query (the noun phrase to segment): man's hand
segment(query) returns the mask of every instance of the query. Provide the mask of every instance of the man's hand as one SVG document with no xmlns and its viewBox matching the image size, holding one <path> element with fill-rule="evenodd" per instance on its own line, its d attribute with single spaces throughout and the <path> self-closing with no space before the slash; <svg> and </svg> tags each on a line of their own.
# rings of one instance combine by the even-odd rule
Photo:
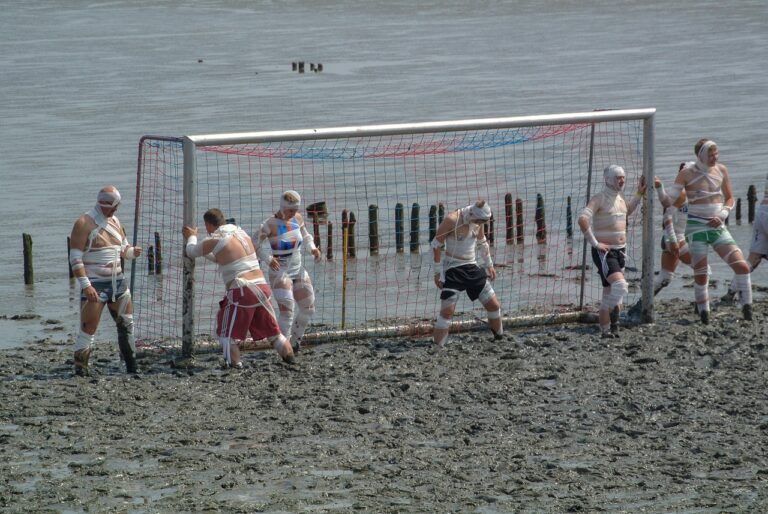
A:
<svg viewBox="0 0 768 514">
<path fill-rule="evenodd" d="M 142 253 L 142 248 L 139 246 L 134 246 L 133 248 L 134 258 L 135 258 L 139 257 Z"/>
<path fill-rule="evenodd" d="M 723 225 L 723 222 L 719 216 L 717 216 L 713 218 L 706 224 L 709 226 L 714 228 L 718 228 Z"/>
<path fill-rule="evenodd" d="M 494 267 L 492 266 L 487 269 L 487 274 L 490 281 L 494 281 L 496 277 L 496 272 Z"/>
<path fill-rule="evenodd" d="M 442 289 L 443 287 L 443 283 L 440 279 L 440 273 L 435 273 L 434 276 L 434 282 L 439 289 Z"/>
<path fill-rule="evenodd" d="M 274 257 L 271 258 L 269 266 L 271 270 L 278 271 L 280 270 L 280 265 L 278 260 Z"/>
<path fill-rule="evenodd" d="M 94 287 L 90 286 L 83 290 L 83 292 L 86 297 L 87 302 L 91 303 L 95 303 L 99 301 L 99 298 L 97 293 Z"/>
<path fill-rule="evenodd" d="M 637 191 L 638 195 L 643 195 L 646 193 L 647 187 L 644 176 L 641 176 L 639 180 Z"/>
<path fill-rule="evenodd" d="M 662 182 L 660 178 L 657 176 L 655 176 L 654 179 L 654 186 L 657 190 L 658 189 L 662 186 Z"/>
<path fill-rule="evenodd" d="M 319 248 L 315 248 L 315 249 L 311 251 L 311 253 L 313 256 L 315 261 L 318 262 L 321 260 L 321 252 Z"/>
<path fill-rule="evenodd" d="M 595 248 L 599 249 L 597 250 L 603 253 L 607 253 L 609 250 L 610 249 L 608 245 L 603 243 L 598 243 L 598 246 Z"/>
<path fill-rule="evenodd" d="M 678 242 L 674 242 L 672 243 L 668 243 L 667 247 L 669 251 L 675 258 L 679 258 L 680 253 L 679 250 L 679 244 Z"/>
<path fill-rule="evenodd" d="M 187 239 L 191 236 L 197 236 L 197 228 L 195 227 L 188 226 L 184 226 L 182 230 L 182 233 L 185 239 Z"/>
</svg>

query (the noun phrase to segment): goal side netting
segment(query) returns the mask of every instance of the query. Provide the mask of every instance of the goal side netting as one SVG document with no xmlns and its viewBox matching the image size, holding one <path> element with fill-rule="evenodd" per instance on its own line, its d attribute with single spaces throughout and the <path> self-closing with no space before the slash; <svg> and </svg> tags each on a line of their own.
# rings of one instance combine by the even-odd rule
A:
<svg viewBox="0 0 768 514">
<path fill-rule="evenodd" d="M 263 221 L 279 209 L 280 194 L 291 188 L 302 195 L 301 213 L 323 256 L 321 263 L 304 254 L 304 265 L 314 284 L 317 306 L 306 337 L 337 336 L 356 331 L 363 333 L 423 333 L 433 322 L 439 307 L 439 291 L 433 282 L 431 242 L 436 225 L 448 213 L 482 198 L 488 201 L 495 217 L 486 227 L 498 276 L 493 284 L 508 324 L 518 320 L 569 320 L 571 314 L 596 311 L 603 290 L 576 221 L 589 196 L 603 188 L 602 169 L 609 164 L 620 164 L 627 172 L 626 195 L 633 194 L 640 176 L 652 177 L 653 109 L 450 122 L 178 137 L 144 136 L 139 147 L 134 241 L 146 250 L 131 270 L 136 337 L 141 343 L 155 344 L 190 337 L 206 337 L 214 333 L 216 311 L 225 289 L 213 263 L 200 259 L 186 270 L 181 229 L 186 222 L 205 232 L 201 214 L 215 206 L 253 235 Z M 651 199 L 647 194 L 642 212 L 629 218 L 627 254 L 628 304 L 645 297 L 645 319 L 652 317 L 651 270 L 643 281 L 643 269 L 652 270 L 652 251 L 643 252 L 644 244 L 652 248 Z M 456 309 L 456 322 L 474 323 L 486 317 L 482 306 L 463 297 Z"/>
</svg>

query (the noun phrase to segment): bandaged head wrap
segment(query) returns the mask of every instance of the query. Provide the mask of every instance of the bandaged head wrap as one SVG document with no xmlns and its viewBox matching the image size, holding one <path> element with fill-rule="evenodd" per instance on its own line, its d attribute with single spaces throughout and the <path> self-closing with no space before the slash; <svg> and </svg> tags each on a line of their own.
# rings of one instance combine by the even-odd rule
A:
<svg viewBox="0 0 768 514">
<path fill-rule="evenodd" d="M 281 210 L 288 209 L 298 209 L 301 203 L 301 198 L 299 194 L 295 191 L 291 190 L 287 190 L 281 195 L 280 206 Z M 286 198 L 288 196 L 292 196 L 297 200 L 294 202 L 288 201 Z"/>
<path fill-rule="evenodd" d="M 476 204 L 473 204 L 463 209 L 466 222 L 478 222 L 482 223 L 490 220 L 492 213 L 491 209 L 487 202 L 484 202 L 482 207 L 480 207 Z"/>
<path fill-rule="evenodd" d="M 697 155 L 697 160 L 696 165 L 700 170 L 705 171 L 709 171 L 709 152 L 711 147 L 716 147 L 717 146 L 715 142 L 710 140 L 708 140 L 702 144 Z"/>
<path fill-rule="evenodd" d="M 121 201 L 121 196 L 118 190 L 116 189 L 113 191 L 99 191 L 97 198 L 97 205 L 102 208 L 111 209 L 117 207 Z"/>
<path fill-rule="evenodd" d="M 606 186 L 609 189 L 616 192 L 620 192 L 624 190 L 624 185 L 619 186 L 618 177 L 626 177 L 626 174 L 623 168 L 617 165 L 610 165 L 604 169 L 604 178 Z"/>
</svg>

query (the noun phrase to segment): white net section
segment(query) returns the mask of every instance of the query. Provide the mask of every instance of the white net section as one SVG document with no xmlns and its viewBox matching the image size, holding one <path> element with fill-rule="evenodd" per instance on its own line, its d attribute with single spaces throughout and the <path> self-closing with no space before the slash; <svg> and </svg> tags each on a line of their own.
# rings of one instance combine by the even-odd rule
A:
<svg viewBox="0 0 768 514">
<path fill-rule="evenodd" d="M 494 211 L 491 251 L 498 273 L 494 286 L 506 315 L 555 313 L 595 308 L 602 289 L 588 253 L 584 260 L 582 239 L 576 220 L 589 195 L 603 188 L 602 169 L 611 163 L 623 166 L 628 173 L 627 191 L 634 191 L 642 170 L 643 121 L 635 120 L 516 128 L 197 147 L 196 159 L 198 226 L 203 232 L 202 213 L 216 206 L 252 235 L 266 218 L 278 210 L 280 193 L 290 188 L 302 194 L 301 212 L 324 257 L 318 264 L 306 253 L 303 262 L 315 285 L 317 305 L 308 333 L 343 328 L 360 328 L 435 319 L 440 295 L 432 280 L 430 239 L 443 215 L 484 197 Z M 147 249 L 152 246 L 149 258 L 138 261 L 132 275 L 137 337 L 146 342 L 181 337 L 182 320 L 182 205 L 183 163 L 181 139 L 147 137 L 141 141 L 137 193 L 136 243 Z M 196 270 L 196 333 L 212 335 L 218 303 L 225 289 L 212 263 L 198 258 Z M 641 263 L 641 215 L 629 219 L 627 274 L 630 283 L 638 282 Z M 342 214 L 346 210 L 351 218 L 345 302 L 342 298 Z M 463 298 L 456 311 L 467 317 L 483 316 L 482 307 Z M 637 299 L 640 288 L 632 288 L 628 302 Z M 582 291 L 582 265 L 586 264 Z"/>
</svg>

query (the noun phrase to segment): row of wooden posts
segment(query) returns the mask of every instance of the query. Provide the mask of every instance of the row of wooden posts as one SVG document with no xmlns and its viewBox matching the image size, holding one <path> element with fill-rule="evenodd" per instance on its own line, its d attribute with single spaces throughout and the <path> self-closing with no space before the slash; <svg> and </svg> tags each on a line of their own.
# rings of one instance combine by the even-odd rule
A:
<svg viewBox="0 0 768 514">
<path fill-rule="evenodd" d="M 297 61 L 299 62 L 294 61 L 292 64 L 292 71 L 296 71 L 299 73 L 305 73 L 305 61 Z M 318 73 L 323 71 L 323 63 L 310 63 L 310 71 Z"/>
<path fill-rule="evenodd" d="M 512 195 L 507 193 L 504 201 L 505 240 L 507 244 L 524 244 L 524 228 L 523 201 L 518 198 L 513 201 Z M 314 239 L 320 248 L 320 225 L 326 225 L 327 229 L 326 259 L 333 259 L 333 224 L 330 220 L 325 202 L 319 202 L 307 206 L 307 212 L 313 226 Z M 150 245 L 146 252 L 149 275 L 160 275 L 163 271 L 163 262 L 161 241 L 159 232 L 154 232 L 154 245 Z M 411 253 L 419 253 L 420 243 L 420 204 L 414 203 L 411 208 L 409 237 L 409 249 Z M 342 213 L 342 230 L 347 229 L 347 257 L 356 258 L 355 234 L 354 229 L 357 222 L 354 212 L 344 209 Z M 397 253 L 405 253 L 405 207 L 401 202 L 395 205 L 395 244 Z M 370 205 L 368 210 L 369 224 L 369 250 L 372 257 L 379 254 L 378 206 Z M 30 234 L 23 233 L 24 284 L 34 284 L 34 277 L 32 250 L 32 238 Z M 546 243 L 546 227 L 544 201 L 542 194 L 537 194 L 535 217 L 536 228 L 535 235 L 537 243 L 542 244 Z M 429 242 L 435 237 L 437 228 L 444 218 L 445 213 L 444 204 L 430 205 L 429 216 Z M 755 185 L 748 187 L 748 223 L 753 223 L 757 198 Z M 573 218 L 571 197 L 568 196 L 566 208 L 566 237 L 573 237 Z M 488 241 L 492 247 L 495 242 L 495 220 L 493 216 L 485 226 Z M 735 219 L 738 224 L 742 218 L 742 205 L 741 198 L 737 198 L 735 208 Z M 70 240 L 68 236 L 67 241 L 67 254 L 69 262 Z M 70 279 L 75 278 L 70 265 L 69 272 Z"/>
</svg>

